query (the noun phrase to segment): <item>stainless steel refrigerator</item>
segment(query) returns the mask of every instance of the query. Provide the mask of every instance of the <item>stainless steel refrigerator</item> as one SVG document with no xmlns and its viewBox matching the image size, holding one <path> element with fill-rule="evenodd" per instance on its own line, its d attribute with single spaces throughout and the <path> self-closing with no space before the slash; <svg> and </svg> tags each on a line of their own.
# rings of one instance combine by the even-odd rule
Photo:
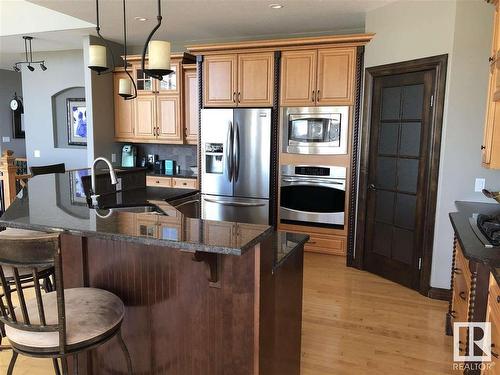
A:
<svg viewBox="0 0 500 375">
<path fill-rule="evenodd" d="M 201 116 L 201 168 L 202 218 L 209 220 L 218 220 L 264 224 L 269 224 L 269 213 L 271 122 L 271 109 L 203 109 Z"/>
</svg>

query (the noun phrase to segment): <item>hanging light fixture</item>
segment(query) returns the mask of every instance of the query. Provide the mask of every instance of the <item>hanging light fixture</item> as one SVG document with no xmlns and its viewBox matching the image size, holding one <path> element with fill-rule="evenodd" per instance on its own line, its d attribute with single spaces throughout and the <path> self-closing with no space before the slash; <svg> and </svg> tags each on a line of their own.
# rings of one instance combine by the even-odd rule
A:
<svg viewBox="0 0 500 375">
<path fill-rule="evenodd" d="M 123 0 L 123 15 L 124 37 L 124 55 L 123 59 L 124 63 L 124 68 L 125 72 L 128 76 L 128 78 L 119 78 L 119 95 L 125 99 L 123 100 L 129 100 L 137 98 L 137 88 L 135 83 L 133 79 L 128 70 L 127 57 L 127 40 L 126 17 L 126 7 L 125 0 Z M 132 91 L 132 86 L 134 90 Z"/>
<path fill-rule="evenodd" d="M 89 64 L 88 68 L 100 74 L 108 70 L 107 63 L 107 49 L 109 49 L 111 53 L 112 64 L 113 66 L 110 72 L 114 70 L 115 65 L 114 61 L 114 57 L 112 51 L 109 47 L 107 40 L 101 35 L 100 30 L 99 7 L 99 0 L 96 0 L 96 31 L 99 38 L 103 41 L 104 45 L 89 45 Z"/>
<path fill-rule="evenodd" d="M 169 42 L 156 40 L 152 41 L 151 40 L 154 34 L 161 25 L 162 20 L 161 9 L 161 0 L 157 0 L 158 13 L 157 18 L 158 22 L 149 35 L 144 46 L 142 56 L 142 69 L 145 74 L 155 79 L 162 80 L 164 76 L 171 74 L 172 72 L 170 64 L 171 47 Z M 145 67 L 145 57 L 148 50 L 148 68 Z"/>
<path fill-rule="evenodd" d="M 17 62 L 13 65 L 13 70 L 17 72 L 21 72 L 21 66 L 26 64 L 28 69 L 32 72 L 36 69 L 32 64 L 39 64 L 42 71 L 48 70 L 44 60 L 33 61 L 32 50 L 32 43 L 33 37 L 29 36 L 23 36 L 25 49 L 25 61 Z"/>
</svg>

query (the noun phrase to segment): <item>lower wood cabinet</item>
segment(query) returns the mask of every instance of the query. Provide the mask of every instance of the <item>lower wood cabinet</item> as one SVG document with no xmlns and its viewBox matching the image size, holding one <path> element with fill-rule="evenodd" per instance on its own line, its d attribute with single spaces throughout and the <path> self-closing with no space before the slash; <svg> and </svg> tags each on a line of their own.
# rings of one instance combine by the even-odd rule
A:
<svg viewBox="0 0 500 375">
<path fill-rule="evenodd" d="M 187 178 L 155 176 L 146 176 L 146 186 L 150 187 L 154 187 L 171 188 L 169 187 L 177 188 L 194 189 L 198 189 L 198 180 L 194 178 Z"/>
<path fill-rule="evenodd" d="M 491 275 L 490 280 L 489 296 L 488 301 L 487 319 L 491 324 L 491 334 L 492 356 L 492 365 L 485 367 L 484 374 L 493 374 L 497 375 L 500 374 L 500 358 L 499 360 L 500 352 L 500 289 L 493 275 Z"/>
<path fill-rule="evenodd" d="M 304 250 L 306 251 L 327 254 L 332 255 L 345 256 L 347 249 L 347 237 L 339 231 L 341 233 L 328 233 L 330 230 L 325 230 L 321 232 L 313 232 L 319 228 L 315 227 L 309 227 L 294 225 L 280 223 L 278 227 L 279 230 L 306 234 L 310 236 L 310 240 L 305 245 Z"/>
</svg>

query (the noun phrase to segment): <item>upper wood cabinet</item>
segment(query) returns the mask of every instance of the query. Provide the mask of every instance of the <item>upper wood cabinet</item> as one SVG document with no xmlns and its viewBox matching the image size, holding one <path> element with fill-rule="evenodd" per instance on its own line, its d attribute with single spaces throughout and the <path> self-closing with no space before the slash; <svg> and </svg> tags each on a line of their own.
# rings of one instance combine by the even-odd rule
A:
<svg viewBox="0 0 500 375">
<path fill-rule="evenodd" d="M 154 139 L 156 135 L 156 95 L 143 95 L 139 96 L 135 99 L 135 127 L 134 138 L 142 139 L 143 140 Z"/>
<path fill-rule="evenodd" d="M 198 79 L 197 74 L 196 67 L 184 70 L 184 84 L 183 82 L 184 94 L 184 136 L 185 142 L 189 144 L 197 144 L 198 139 L 199 119 Z"/>
<path fill-rule="evenodd" d="M 500 16 L 499 3 L 495 2 L 495 8 L 493 38 L 491 51 L 489 59 L 490 63 L 490 71 L 486 113 L 483 143 L 481 147 L 482 157 L 482 163 L 484 167 L 495 169 L 500 169 L 500 70 Z"/>
<path fill-rule="evenodd" d="M 178 96 L 164 95 L 156 95 L 156 120 L 157 128 L 156 137 L 158 140 L 167 141 L 170 143 L 182 143 L 182 136 L 180 114 L 180 105 Z"/>
<path fill-rule="evenodd" d="M 355 60 L 356 52 L 355 46 L 343 48 L 336 47 L 320 49 L 283 52 L 281 62 L 281 106 L 342 105 L 352 105 L 354 101 Z"/>
<path fill-rule="evenodd" d="M 271 107 L 273 104 L 274 60 L 274 55 L 271 51 L 262 53 L 229 54 L 225 55 L 213 55 L 205 56 L 203 74 L 204 89 L 203 98 L 205 107 Z"/>
<path fill-rule="evenodd" d="M 114 75 L 114 93 L 113 97 L 114 101 L 115 134 L 116 139 L 128 139 L 134 136 L 134 123 L 133 119 L 134 113 L 134 104 L 133 100 L 123 100 L 123 98 L 118 95 L 119 81 L 120 78 L 128 78 L 127 74 L 123 72 L 115 72 Z"/>
<path fill-rule="evenodd" d="M 140 61 L 133 64 L 133 74 L 136 80 L 138 95 L 145 95 L 158 93 L 169 94 L 179 94 L 179 85 L 178 78 L 180 66 L 179 61 L 171 61 L 171 68 L 174 72 L 164 78 L 161 82 L 145 75 L 142 69 Z"/>
</svg>

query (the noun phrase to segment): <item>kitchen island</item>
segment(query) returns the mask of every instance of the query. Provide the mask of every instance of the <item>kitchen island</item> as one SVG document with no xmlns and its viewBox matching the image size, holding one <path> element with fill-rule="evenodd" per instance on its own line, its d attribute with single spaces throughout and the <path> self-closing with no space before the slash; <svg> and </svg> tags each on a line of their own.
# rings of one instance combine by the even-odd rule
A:
<svg viewBox="0 0 500 375">
<path fill-rule="evenodd" d="M 135 374 L 242 374 L 300 374 L 303 256 L 303 247 L 309 236 L 275 232 L 270 226 L 231 222 L 209 221 L 185 215 L 168 202 L 196 193 L 183 190 L 141 188 L 119 193 L 112 199 L 121 204 L 111 209 L 94 210 L 88 208 L 85 198 L 75 192 L 74 171 L 65 174 L 38 176 L 32 179 L 0 219 L 1 226 L 61 233 L 64 288 L 87 286 L 108 290 L 119 296 L 127 306 L 122 332 L 131 355 Z M 113 340 L 79 360 L 81 374 L 126 374 L 126 368 L 117 343 Z"/>
</svg>

